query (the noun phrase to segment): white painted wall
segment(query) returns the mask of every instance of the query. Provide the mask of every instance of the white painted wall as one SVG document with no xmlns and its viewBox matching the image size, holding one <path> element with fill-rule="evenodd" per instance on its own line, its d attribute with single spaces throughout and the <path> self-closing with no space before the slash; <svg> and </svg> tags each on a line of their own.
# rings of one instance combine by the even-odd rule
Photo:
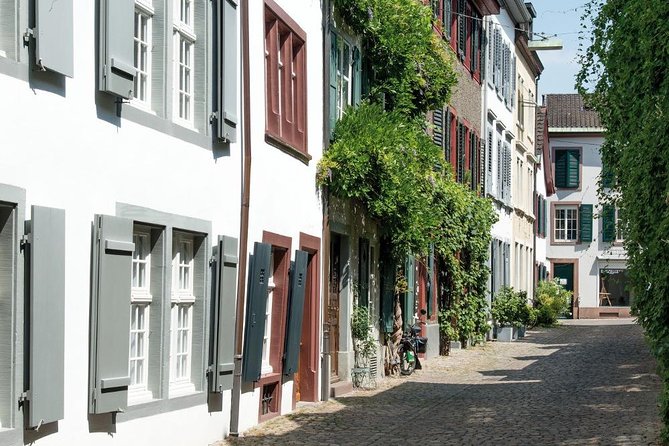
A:
<svg viewBox="0 0 669 446">
<path fill-rule="evenodd" d="M 277 148 L 265 143 L 265 102 L 264 75 L 265 67 L 263 22 L 264 12 L 264 2 L 249 2 L 249 13 L 252 21 L 249 40 L 250 56 L 252 160 L 248 252 L 253 253 L 253 242 L 262 241 L 264 230 L 292 238 L 290 257 L 294 260 L 294 251 L 299 248 L 300 232 L 321 238 L 322 232 L 322 207 L 315 181 L 317 164 L 322 155 L 323 140 L 322 33 L 321 25 L 322 15 L 320 2 L 313 0 L 298 2 L 287 0 L 278 0 L 277 4 L 306 32 L 307 64 L 307 139 L 308 153 L 312 158 L 307 164 Z M 240 433 L 258 423 L 260 391 L 242 393 L 240 412 Z M 293 380 L 288 380 L 282 387 L 281 414 L 292 411 Z M 321 296 L 325 285 L 321 280 Z"/>
<path fill-rule="evenodd" d="M 580 307 L 599 307 L 599 301 L 599 269 L 606 267 L 619 267 L 624 268 L 626 256 L 622 247 L 618 246 L 613 246 L 608 242 L 601 242 L 602 228 L 602 219 L 595 217 L 593 224 L 593 243 L 579 243 L 575 245 L 558 245 L 550 242 L 550 232 L 553 228 L 553 222 L 549 220 L 547 227 L 547 238 L 548 242 L 547 255 L 549 259 L 578 259 L 578 294 Z M 597 136 L 581 136 L 577 134 L 561 134 L 557 136 L 551 135 L 550 140 L 551 151 L 555 148 L 582 147 L 582 166 L 581 189 L 576 191 L 560 189 L 552 196 L 548 198 L 549 203 L 557 203 L 567 201 L 577 201 L 583 204 L 594 204 L 594 214 L 598 215 L 602 210 L 597 197 L 598 182 L 602 166 L 599 150 L 604 138 Z"/>
</svg>

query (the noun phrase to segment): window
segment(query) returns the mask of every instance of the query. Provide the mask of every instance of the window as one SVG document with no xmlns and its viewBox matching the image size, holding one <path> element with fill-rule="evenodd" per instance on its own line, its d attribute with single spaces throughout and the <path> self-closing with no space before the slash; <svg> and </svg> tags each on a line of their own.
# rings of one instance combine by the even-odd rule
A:
<svg viewBox="0 0 669 446">
<path fill-rule="evenodd" d="M 150 342 L 149 338 L 150 306 L 152 299 L 150 288 L 151 251 L 151 236 L 149 228 L 135 225 L 133 236 L 134 249 L 132 258 L 131 285 L 129 367 L 130 384 L 128 397 L 130 404 L 152 399 L 152 394 L 148 389 L 149 368 L 148 363 Z"/>
<path fill-rule="evenodd" d="M 554 223 L 554 237 L 555 241 L 559 241 L 568 242 L 577 241 L 578 237 L 578 206 L 556 206 L 554 210 L 555 214 Z"/>
<path fill-rule="evenodd" d="M 599 296 L 599 306 L 632 306 L 634 299 L 634 295 L 626 269 L 607 268 L 599 269 L 599 285 L 600 289 Z"/>
<path fill-rule="evenodd" d="M 137 2 L 135 8 L 134 39 L 134 66 L 137 71 L 134 81 L 134 87 L 133 91 L 134 99 L 142 105 L 150 106 L 151 78 L 151 54 L 152 48 L 151 29 L 153 10 L 151 6 L 141 2 Z"/>
<path fill-rule="evenodd" d="M 615 219 L 616 237 L 615 241 L 618 242 L 623 242 L 624 240 L 620 216 L 620 209 L 616 207 L 615 210 Z"/>
<path fill-rule="evenodd" d="M 580 149 L 556 149 L 555 152 L 554 162 L 555 178 L 555 186 L 559 188 L 578 188 L 580 185 L 580 159 L 581 153 Z"/>
<path fill-rule="evenodd" d="M 271 339 L 272 329 L 272 317 L 273 297 L 276 286 L 274 282 L 274 254 L 270 258 L 270 262 L 268 282 L 268 291 L 266 301 L 266 305 L 264 329 L 262 352 L 262 365 L 261 374 L 271 373 L 273 370 L 270 360 Z"/>
<path fill-rule="evenodd" d="M 281 144 L 303 152 L 307 152 L 306 135 L 306 68 L 305 64 L 306 50 L 306 34 L 300 28 L 294 29 L 288 26 L 289 18 L 278 6 L 266 4 L 265 13 L 265 75 L 266 97 L 266 131 L 269 136 Z"/>
<path fill-rule="evenodd" d="M 175 53 L 174 59 L 175 61 L 175 91 L 176 117 L 178 122 L 191 126 L 193 123 L 193 105 L 194 63 L 195 45 L 197 38 L 193 26 L 194 22 L 193 17 L 193 0 L 178 0 L 176 4 L 178 14 L 174 13 L 176 18 L 174 25 Z"/>
<path fill-rule="evenodd" d="M 174 243 L 173 266 L 173 286 L 171 312 L 171 354 L 170 393 L 175 395 L 195 391 L 194 387 L 191 381 L 192 347 L 192 328 L 193 308 L 195 301 L 193 290 L 194 267 L 193 250 L 194 240 L 192 236 L 175 232 Z"/>
<path fill-rule="evenodd" d="M 337 72 L 336 76 L 337 88 L 337 101 L 336 105 L 337 109 L 337 119 L 340 119 L 347 107 L 351 105 L 351 90 L 352 68 L 352 47 L 344 38 L 337 38 Z"/>
</svg>

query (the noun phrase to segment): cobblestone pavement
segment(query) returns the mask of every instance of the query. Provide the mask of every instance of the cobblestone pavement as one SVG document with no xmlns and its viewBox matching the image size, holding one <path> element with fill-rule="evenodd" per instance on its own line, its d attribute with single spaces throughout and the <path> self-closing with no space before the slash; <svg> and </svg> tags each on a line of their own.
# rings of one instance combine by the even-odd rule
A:
<svg viewBox="0 0 669 446">
<path fill-rule="evenodd" d="M 463 445 L 656 445 L 660 427 L 657 401 L 661 383 L 655 372 L 655 363 L 648 353 L 640 327 L 630 323 L 605 321 L 564 325 L 553 328 L 532 330 L 524 340 L 512 343 L 490 343 L 426 361 L 424 369 L 408 377 L 384 379 L 375 391 L 358 391 L 334 401 L 300 407 L 292 414 L 271 420 L 247 432 L 243 438 L 231 438 L 217 445 L 379 445 L 402 444 Z"/>
</svg>

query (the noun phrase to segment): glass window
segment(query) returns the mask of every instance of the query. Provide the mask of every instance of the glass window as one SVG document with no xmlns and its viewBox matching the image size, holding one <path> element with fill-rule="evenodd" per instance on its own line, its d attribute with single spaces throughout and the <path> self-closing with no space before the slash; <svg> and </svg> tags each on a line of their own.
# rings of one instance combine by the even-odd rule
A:
<svg viewBox="0 0 669 446">
<path fill-rule="evenodd" d="M 142 8 L 136 8 L 135 13 L 134 38 L 134 66 L 137 71 L 137 75 L 134 81 L 134 98 L 139 101 L 146 104 L 150 103 L 150 69 L 151 47 L 151 32 L 150 28 L 151 22 L 151 15 Z"/>
<path fill-rule="evenodd" d="M 576 241 L 578 236 L 578 207 L 574 206 L 561 206 L 555 208 L 554 233 L 554 237 L 555 241 Z"/>
<path fill-rule="evenodd" d="M 599 302 L 600 306 L 632 306 L 634 299 L 634 295 L 629 281 L 628 274 L 626 269 L 617 269 L 608 268 L 599 270 L 599 279 L 600 285 Z"/>
</svg>

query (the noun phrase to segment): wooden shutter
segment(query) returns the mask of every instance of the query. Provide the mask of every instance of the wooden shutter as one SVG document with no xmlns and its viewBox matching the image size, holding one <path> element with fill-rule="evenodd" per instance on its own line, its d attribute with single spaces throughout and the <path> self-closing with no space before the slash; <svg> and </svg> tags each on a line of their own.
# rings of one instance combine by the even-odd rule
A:
<svg viewBox="0 0 669 446">
<path fill-rule="evenodd" d="M 461 60 L 464 60 L 466 51 L 466 13 L 465 8 L 466 0 L 458 0 L 458 9 L 457 13 L 458 29 L 458 54 Z"/>
<path fill-rule="evenodd" d="M 34 1 L 36 36 L 35 47 L 36 63 L 47 69 L 60 73 L 68 77 L 73 78 L 73 0 L 67 0 L 62 1 L 41 0 Z M 2 12 L 7 15 L 7 10 Z"/>
<path fill-rule="evenodd" d="M 430 244 L 428 257 L 427 262 L 427 273 L 426 296 L 426 306 L 427 316 L 429 319 L 432 315 L 433 288 L 434 266 L 434 244 Z"/>
<path fill-rule="evenodd" d="M 447 163 L 452 163 L 451 157 L 452 157 L 453 134 L 454 134 L 453 128 L 454 122 L 454 116 L 450 109 L 446 108 L 445 128 L 444 149 L 444 153 L 445 159 Z"/>
<path fill-rule="evenodd" d="M 602 241 L 607 242 L 613 242 L 616 236 L 615 207 L 611 205 L 604 205 L 602 211 Z"/>
<path fill-rule="evenodd" d="M 254 245 L 254 253 L 250 256 L 247 292 L 247 300 L 244 337 L 244 352 L 242 362 L 242 376 L 245 381 L 256 381 L 260 378 L 262 363 L 262 348 L 265 325 L 265 318 L 268 290 L 268 285 L 271 251 L 271 245 L 257 242 Z"/>
<path fill-rule="evenodd" d="M 393 310 L 395 291 L 395 273 L 396 265 L 391 259 L 389 253 L 386 253 L 381 264 L 381 330 L 387 333 L 393 332 Z"/>
<path fill-rule="evenodd" d="M 603 165 L 601 172 L 601 186 L 604 188 L 612 188 L 614 185 L 614 174 L 612 169 L 606 166 L 608 165 L 604 164 Z"/>
<path fill-rule="evenodd" d="M 266 61 L 265 76 L 266 106 L 266 110 L 267 130 L 276 135 L 280 135 L 281 128 L 280 123 L 280 112 L 279 91 L 280 91 L 278 75 L 278 53 L 279 49 L 278 38 L 278 32 L 279 25 L 276 19 L 272 18 L 266 21 L 265 26 L 265 49 L 267 53 L 265 56 Z"/>
<path fill-rule="evenodd" d="M 365 238 L 359 238 L 358 245 L 358 255 L 359 259 L 358 270 L 358 300 L 357 304 L 360 306 L 369 307 L 369 274 L 370 270 L 369 247 L 369 240 Z"/>
<path fill-rule="evenodd" d="M 290 281 L 290 291 L 286 325 L 287 329 L 284 348 L 283 367 L 282 371 L 284 375 L 289 375 L 297 372 L 302 328 L 307 279 L 308 253 L 300 250 L 295 250 L 295 260 L 291 262 Z"/>
<path fill-rule="evenodd" d="M 238 72 L 237 61 L 238 36 L 237 15 L 237 0 L 225 0 L 214 4 L 214 8 L 221 8 L 216 13 L 217 20 L 216 24 L 217 48 L 216 53 L 218 80 L 217 110 L 218 114 L 217 121 L 217 135 L 220 140 L 226 142 L 235 142 L 237 138 L 237 100 L 238 94 L 237 76 Z"/>
<path fill-rule="evenodd" d="M 567 154 L 567 150 L 555 150 L 555 186 L 559 188 L 567 187 L 568 160 Z"/>
<path fill-rule="evenodd" d="M 362 68 L 361 53 L 359 48 L 355 45 L 352 52 L 352 70 L 353 74 L 352 87 L 352 105 L 357 107 L 360 104 L 362 92 Z"/>
<path fill-rule="evenodd" d="M 29 349 L 28 374 L 28 387 L 30 391 L 28 427 L 37 427 L 43 424 L 63 419 L 64 413 L 64 340 L 65 286 L 65 210 L 32 206 L 32 217 L 29 227 L 29 248 L 26 252 L 29 259 L 29 304 L 26 309 L 29 323 L 27 340 Z"/>
<path fill-rule="evenodd" d="M 337 34 L 330 32 L 330 49 L 329 72 L 329 124 L 330 138 L 332 139 L 334 135 L 334 130 L 337 119 L 337 75 L 336 77 L 338 60 L 337 43 Z"/>
<path fill-rule="evenodd" d="M 443 149 L 444 139 L 444 115 L 442 109 L 437 109 L 433 111 L 432 119 L 433 125 L 433 142 L 439 147 Z"/>
<path fill-rule="evenodd" d="M 580 152 L 577 150 L 567 150 L 567 187 L 571 188 L 575 188 L 579 187 L 580 173 Z"/>
<path fill-rule="evenodd" d="M 444 33 L 447 39 L 451 40 L 451 29 L 452 7 L 451 0 L 439 0 L 439 2 L 443 2 L 443 23 Z"/>
<path fill-rule="evenodd" d="M 416 283 L 415 271 L 416 261 L 414 256 L 407 256 L 405 262 L 405 274 L 407 282 L 407 290 L 404 295 L 403 304 L 403 318 L 404 328 L 406 329 L 412 324 L 415 313 L 415 281 Z"/>
<path fill-rule="evenodd" d="M 100 52 L 99 61 L 99 71 L 100 75 L 99 86 L 100 90 L 108 92 L 125 99 L 133 98 L 134 79 L 136 72 L 134 65 L 133 29 L 134 21 L 134 0 L 101 0 L 99 7 L 100 18 L 99 35 Z"/>
<path fill-rule="evenodd" d="M 579 226 L 580 242 L 592 242 L 592 233 L 593 211 L 593 204 L 583 204 L 579 206 Z"/>
<path fill-rule="evenodd" d="M 232 388 L 234 364 L 233 359 L 234 352 L 236 309 L 238 250 L 238 240 L 232 237 L 224 236 L 219 236 L 217 246 L 213 248 L 212 277 L 214 281 L 213 292 L 211 334 L 211 342 L 209 392 L 221 392 Z"/>
<path fill-rule="evenodd" d="M 95 414 L 124 411 L 127 407 L 127 394 L 130 378 L 128 371 L 130 314 L 131 268 L 134 245 L 132 239 L 133 221 L 129 219 L 98 214 L 95 218 L 93 261 L 93 282 L 91 304 L 90 376 L 91 384 L 89 395 L 89 412 Z"/>
</svg>

